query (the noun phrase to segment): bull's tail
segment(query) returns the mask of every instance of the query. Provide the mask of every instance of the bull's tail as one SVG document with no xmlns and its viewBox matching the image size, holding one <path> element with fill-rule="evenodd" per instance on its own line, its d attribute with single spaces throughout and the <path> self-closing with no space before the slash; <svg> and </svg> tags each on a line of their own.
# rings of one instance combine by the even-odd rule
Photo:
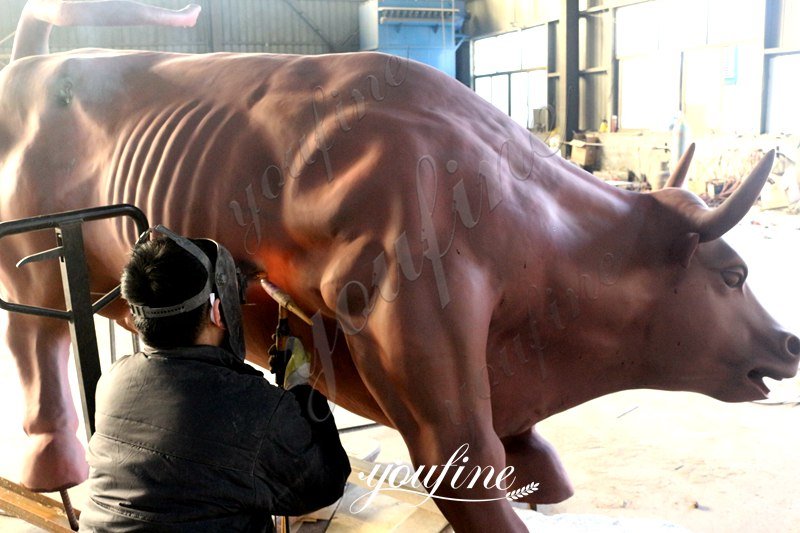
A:
<svg viewBox="0 0 800 533">
<path fill-rule="evenodd" d="M 190 4 L 180 10 L 173 10 L 144 4 L 129 0 L 101 0 L 81 1 L 45 0 L 28 0 L 24 8 L 17 27 L 10 61 L 34 55 L 43 55 L 49 53 L 49 36 L 53 26 L 117 26 L 150 25 L 186 27 L 194 26 L 201 9 L 200 5 Z"/>
</svg>

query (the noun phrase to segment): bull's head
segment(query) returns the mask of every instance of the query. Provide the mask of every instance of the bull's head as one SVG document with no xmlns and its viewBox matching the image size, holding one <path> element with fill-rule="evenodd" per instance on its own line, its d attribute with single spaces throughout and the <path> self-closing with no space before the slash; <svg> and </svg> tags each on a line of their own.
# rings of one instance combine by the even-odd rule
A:
<svg viewBox="0 0 800 533">
<path fill-rule="evenodd" d="M 681 188 L 694 150 L 693 144 L 682 159 L 666 188 L 651 195 L 658 205 L 651 230 L 659 234 L 659 263 L 667 265 L 667 270 L 660 269 L 659 296 L 651 306 L 653 320 L 646 320 L 645 353 L 658 355 L 647 357 L 648 375 L 656 376 L 653 387 L 700 392 L 724 401 L 747 401 L 765 398 L 769 391 L 762 378 L 785 379 L 796 375 L 800 358 L 800 340 L 779 326 L 760 305 L 747 286 L 747 267 L 737 253 L 720 238 L 742 219 L 757 198 L 772 168 L 774 151 L 767 154 L 729 199 L 716 209 L 710 209 L 695 195 Z"/>
</svg>

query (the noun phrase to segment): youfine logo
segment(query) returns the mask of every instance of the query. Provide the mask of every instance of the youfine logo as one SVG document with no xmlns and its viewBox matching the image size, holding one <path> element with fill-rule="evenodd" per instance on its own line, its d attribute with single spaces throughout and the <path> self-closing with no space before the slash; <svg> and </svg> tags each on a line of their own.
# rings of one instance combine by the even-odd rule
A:
<svg viewBox="0 0 800 533">
<path fill-rule="evenodd" d="M 350 506 L 351 513 L 360 513 L 369 506 L 379 493 L 404 492 L 419 495 L 421 500 L 415 506 L 421 505 L 431 499 L 436 499 L 466 502 L 483 502 L 507 499 L 514 500 L 527 496 L 538 490 L 539 483 L 533 482 L 509 492 L 516 479 L 513 466 L 508 466 L 497 472 L 494 467 L 475 465 L 470 468 L 468 454 L 469 444 L 464 443 L 456 450 L 444 465 L 420 466 L 415 470 L 407 464 L 376 464 L 369 474 L 359 473 L 359 479 L 366 482 L 369 491 L 355 499 Z M 505 495 L 491 498 L 460 498 L 450 497 L 440 494 L 443 487 L 451 489 L 501 490 Z M 423 487 L 428 493 L 420 492 Z"/>
</svg>

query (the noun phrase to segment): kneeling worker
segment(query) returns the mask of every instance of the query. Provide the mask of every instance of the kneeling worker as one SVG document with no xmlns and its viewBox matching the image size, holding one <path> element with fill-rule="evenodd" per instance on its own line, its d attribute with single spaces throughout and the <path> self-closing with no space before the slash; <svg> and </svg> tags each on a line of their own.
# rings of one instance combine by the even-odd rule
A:
<svg viewBox="0 0 800 533">
<path fill-rule="evenodd" d="M 162 531 L 166 532 L 237 531 L 273 531 L 271 515 L 300 515 L 330 504 L 341 497 L 350 467 L 325 399 L 294 373 L 286 377 L 294 386 L 286 392 L 268 383 L 258 371 L 245 364 L 240 301 L 235 266 L 228 250 L 211 240 L 183 238 L 160 226 L 153 231 L 164 235 L 150 241 L 147 233 L 139 240 L 122 275 L 122 294 L 130 305 L 136 326 L 147 346 L 143 352 L 118 360 L 99 382 L 96 405 L 96 430 L 89 447 L 91 501 L 80 516 L 81 531 Z M 298 349 L 289 368 L 303 366 L 304 351 Z"/>
</svg>

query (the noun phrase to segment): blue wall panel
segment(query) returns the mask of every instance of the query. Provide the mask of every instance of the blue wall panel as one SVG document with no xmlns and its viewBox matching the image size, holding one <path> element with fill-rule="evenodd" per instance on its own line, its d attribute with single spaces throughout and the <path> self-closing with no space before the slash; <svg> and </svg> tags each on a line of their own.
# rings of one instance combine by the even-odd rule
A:
<svg viewBox="0 0 800 533">
<path fill-rule="evenodd" d="M 455 54 L 460 37 L 459 32 L 464 20 L 465 10 L 463 1 L 439 0 L 370 0 L 363 2 L 359 11 L 360 43 L 362 50 L 376 50 L 409 58 L 428 64 L 455 77 Z"/>
</svg>

